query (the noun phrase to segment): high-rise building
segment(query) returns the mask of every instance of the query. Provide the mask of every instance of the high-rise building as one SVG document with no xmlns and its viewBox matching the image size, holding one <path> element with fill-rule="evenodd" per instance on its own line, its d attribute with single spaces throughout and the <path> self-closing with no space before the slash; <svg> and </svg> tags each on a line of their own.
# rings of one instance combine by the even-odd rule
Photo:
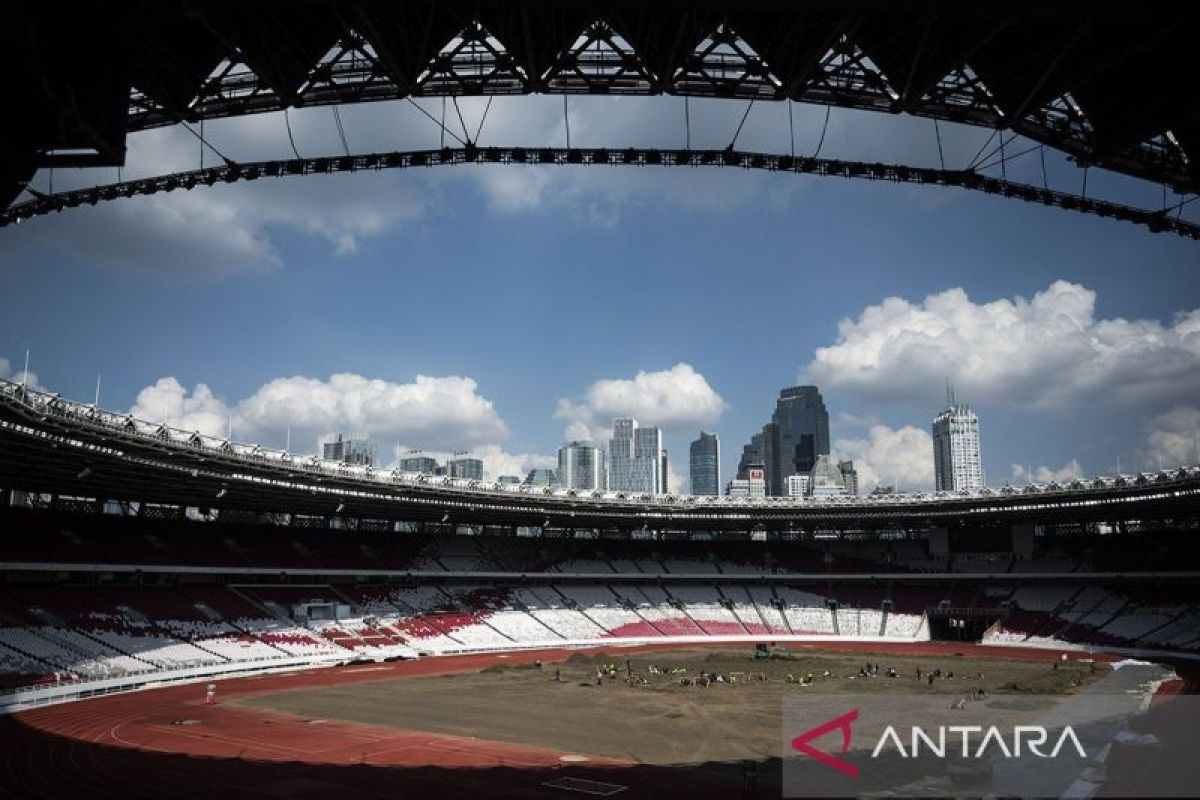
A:
<svg viewBox="0 0 1200 800">
<path fill-rule="evenodd" d="M 978 418 L 968 405 L 956 403 L 952 388 L 947 393 L 948 407 L 934 418 L 932 427 L 935 471 L 935 483 L 937 491 L 974 491 L 983 488 L 982 467 Z"/>
<path fill-rule="evenodd" d="M 430 475 L 435 474 L 439 466 L 435 458 L 424 456 L 414 456 L 410 455 L 400 459 L 399 468 L 402 472 L 410 472 L 426 474 Z"/>
<path fill-rule="evenodd" d="M 809 495 L 809 485 L 811 480 L 811 476 L 807 474 L 793 474 L 788 477 L 786 482 L 787 496 L 792 497 L 804 497 Z"/>
<path fill-rule="evenodd" d="M 512 475 L 500 475 L 497 479 L 497 483 L 504 485 L 518 485 L 522 483 L 522 479 L 518 476 Z"/>
<path fill-rule="evenodd" d="M 815 498 L 838 496 L 848 494 L 842 472 L 837 463 L 828 455 L 819 455 L 810 474 L 808 493 Z"/>
<path fill-rule="evenodd" d="M 661 467 L 659 473 L 659 478 L 660 482 L 659 491 L 662 494 L 670 494 L 668 463 L 668 451 L 664 447 L 661 451 Z"/>
<path fill-rule="evenodd" d="M 604 450 L 596 446 L 594 442 L 583 440 L 575 440 L 561 447 L 558 452 L 558 468 L 557 473 L 558 485 L 564 488 L 582 490 L 603 490 L 607 488 Z"/>
<path fill-rule="evenodd" d="M 857 496 L 859 493 L 858 476 L 853 461 L 848 460 L 846 461 L 840 461 L 836 464 L 842 475 L 844 486 L 847 494 Z"/>
<path fill-rule="evenodd" d="M 483 463 L 482 459 L 467 457 L 452 458 L 448 463 L 448 473 L 450 477 L 472 480 L 483 480 Z"/>
<path fill-rule="evenodd" d="M 613 419 L 613 435 L 609 442 L 608 459 L 608 470 L 609 488 L 615 491 L 633 491 L 631 475 L 634 453 L 634 433 L 638 427 L 636 419 L 626 417 Z"/>
<path fill-rule="evenodd" d="M 830 454 L 829 418 L 821 394 L 816 386 L 796 386 L 782 389 L 772 418 L 744 449 L 742 462 L 738 465 L 741 478 L 745 465 L 759 460 L 764 465 L 768 495 L 785 495 L 786 479 L 789 475 L 811 473 L 819 456 Z"/>
<path fill-rule="evenodd" d="M 627 491 L 653 494 L 662 492 L 664 484 L 661 472 L 663 467 L 662 450 L 662 437 L 660 428 L 649 426 L 635 427 L 633 434 L 633 457 L 631 462 L 630 477 Z"/>
<path fill-rule="evenodd" d="M 662 434 L 659 428 L 651 426 L 640 426 L 635 418 L 614 418 L 613 423 L 613 435 L 609 442 L 608 463 L 608 487 L 615 491 L 635 493 L 667 493 L 666 469 L 666 452 L 662 447 Z"/>
<path fill-rule="evenodd" d="M 553 469 L 539 468 L 535 468 L 530 470 L 524 481 L 525 485 L 544 488 L 554 488 L 557 484 L 557 472 Z"/>
<path fill-rule="evenodd" d="M 719 494 L 720 460 L 720 443 L 717 435 L 701 431 L 698 439 L 690 444 L 690 491 L 691 495 L 714 496 Z"/>
<path fill-rule="evenodd" d="M 765 471 L 761 465 L 746 465 L 746 478 L 736 478 L 728 482 L 726 489 L 726 496 L 736 497 L 757 498 L 766 496 L 766 488 Z"/>
<path fill-rule="evenodd" d="M 323 444 L 323 459 L 329 461 L 337 461 L 344 464 L 362 466 L 374 466 L 376 461 L 377 447 L 374 443 L 364 439 L 356 439 L 344 438 L 343 434 L 338 434 L 335 440 Z"/>
</svg>

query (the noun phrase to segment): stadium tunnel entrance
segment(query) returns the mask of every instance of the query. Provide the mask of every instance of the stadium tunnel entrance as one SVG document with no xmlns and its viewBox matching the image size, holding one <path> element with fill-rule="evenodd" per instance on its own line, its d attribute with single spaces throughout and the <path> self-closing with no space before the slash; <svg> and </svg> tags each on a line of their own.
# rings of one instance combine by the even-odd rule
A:
<svg viewBox="0 0 1200 800">
<path fill-rule="evenodd" d="M 981 643 L 986 633 L 993 627 L 999 624 L 1001 615 L 994 610 L 942 608 L 932 608 L 927 611 L 930 639 L 934 641 L 945 641 Z"/>
</svg>

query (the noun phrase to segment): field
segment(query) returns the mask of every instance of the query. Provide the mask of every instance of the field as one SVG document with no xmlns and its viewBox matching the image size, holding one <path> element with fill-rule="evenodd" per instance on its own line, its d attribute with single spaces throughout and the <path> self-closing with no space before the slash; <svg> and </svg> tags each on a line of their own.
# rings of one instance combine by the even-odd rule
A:
<svg viewBox="0 0 1200 800">
<path fill-rule="evenodd" d="M 769 760 L 779 757 L 784 694 L 828 695 L 832 714 L 846 696 L 945 697 L 946 709 L 957 699 L 983 689 L 996 705 L 1008 696 L 1066 694 L 1080 690 L 1111 672 L 1108 664 L 1009 661 L 962 655 L 913 656 L 800 652 L 781 652 L 761 662 L 747 649 L 694 650 L 690 649 L 636 654 L 577 654 L 560 664 L 495 664 L 482 671 L 273 693 L 237 700 L 239 704 L 316 719 L 336 719 L 533 746 L 641 764 L 668 765 Z M 724 680 L 705 687 L 680 685 L 707 673 L 721 675 Z M 867 663 L 878 665 L 878 675 L 863 678 L 859 673 Z M 925 675 L 940 669 L 943 675 L 930 684 Z M 799 684 L 811 673 L 810 685 Z"/>
<path fill-rule="evenodd" d="M 866 734 L 868 701 L 927 702 L 960 724 L 973 712 L 949 712 L 951 701 L 981 687 L 990 698 L 971 704 L 1036 714 L 1040 702 L 1031 692 L 1067 691 L 1064 702 L 1107 715 L 1118 706 L 1137 708 L 1161 667 L 1110 667 L 1112 656 L 1097 655 L 1095 675 L 1087 654 L 1029 650 L 931 642 L 894 645 L 801 645 L 781 658 L 757 663 L 748 650 L 614 647 L 584 652 L 561 650 L 470 655 L 232 678 L 218 682 L 215 704 L 205 703 L 204 684 L 176 685 L 40 708 L 0 718 L 7 759 L 0 767 L 0 797 L 84 796 L 128 799 L 169 794 L 176 798 L 401 797 L 544 799 L 612 795 L 621 798 L 781 797 L 783 779 L 797 762 L 826 777 L 833 772 L 807 758 L 779 759 L 788 750 L 780 720 L 783 701 L 815 701 L 822 721 L 845 709 L 848 700 L 865 711 L 855 726 L 855 749 Z M 1057 795 L 1025 782 L 1025 769 L 1001 774 L 975 794 Z M 889 787 L 909 786 L 911 797 L 935 793 L 908 764 L 871 773 Z M 1116 744 L 1115 761 L 1161 772 L 1145 748 Z M 679 685 L 681 679 L 704 671 L 739 680 L 705 687 Z M 916 681 L 916 668 L 955 673 L 930 684 Z M 612 663 L 618 676 L 595 685 L 596 667 Z M 1112 738 L 1112 725 L 1087 742 L 1090 753 Z M 867 663 L 879 663 L 881 677 L 859 678 L 859 670 Z M 646 684 L 626 685 L 625 659 Z M 650 664 L 686 672 L 654 676 Z M 813 672 L 812 686 L 786 682 Z M 871 793 L 864 776 L 853 793 Z M 766 680 L 743 679 L 761 671 Z M 886 678 L 890 666 L 900 677 Z"/>
</svg>

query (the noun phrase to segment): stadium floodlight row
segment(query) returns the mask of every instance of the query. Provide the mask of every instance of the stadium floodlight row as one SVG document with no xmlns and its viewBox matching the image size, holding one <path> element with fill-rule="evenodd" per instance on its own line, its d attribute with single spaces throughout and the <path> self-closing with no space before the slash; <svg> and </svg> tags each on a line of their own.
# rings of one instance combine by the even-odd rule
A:
<svg viewBox="0 0 1200 800">
<path fill-rule="evenodd" d="M 207 508 L 240 507 L 250 510 L 358 516 L 366 518 L 430 520 L 454 514 L 456 521 L 546 527 L 746 528 L 761 525 L 778 530 L 794 525 L 941 519 L 980 522 L 1030 522 L 1058 518 L 1103 520 L 1160 519 L 1194 511 L 1200 501 L 1200 467 L 1182 467 L 1176 470 L 955 493 L 942 492 L 820 498 L 747 498 L 646 494 L 538 488 L 351 466 L 200 434 L 71 401 L 6 380 L 0 383 L 0 486 L 10 490 L 169 503 Z M 246 505 L 252 495 L 258 506 Z"/>
</svg>

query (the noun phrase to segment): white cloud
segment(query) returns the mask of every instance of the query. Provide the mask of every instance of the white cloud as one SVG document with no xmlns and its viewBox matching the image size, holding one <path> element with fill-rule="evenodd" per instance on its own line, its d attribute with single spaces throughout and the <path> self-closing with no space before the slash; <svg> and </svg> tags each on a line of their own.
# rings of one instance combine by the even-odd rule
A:
<svg viewBox="0 0 1200 800">
<path fill-rule="evenodd" d="M 206 384 L 198 384 L 190 393 L 174 376 L 162 377 L 155 383 L 142 389 L 138 394 L 134 406 L 128 411 L 133 417 L 150 422 L 161 422 L 170 426 L 211 436 L 226 436 L 232 417 L 231 410 L 222 399 L 216 397 Z"/>
<path fill-rule="evenodd" d="M 173 377 L 167 377 L 141 391 L 131 412 L 134 416 L 216 436 L 224 436 L 231 416 L 236 440 L 282 446 L 290 427 L 294 450 L 301 450 L 339 432 L 364 434 L 383 442 L 402 440 L 423 447 L 448 450 L 489 445 L 506 438 L 509 432 L 490 401 L 478 394 L 475 380 L 458 376 L 436 377 L 418 375 L 412 383 L 401 384 L 345 373 L 333 375 L 327 380 L 296 376 L 271 380 L 245 399 L 231 405 L 214 395 L 206 385 L 199 384 L 190 392 Z"/>
<path fill-rule="evenodd" d="M 692 366 L 681 362 L 667 370 L 653 372 L 639 371 L 633 379 L 601 379 L 592 384 L 579 400 L 560 399 L 554 417 L 568 422 L 567 438 L 593 438 L 602 440 L 604 431 L 614 417 L 633 416 L 642 424 L 658 426 L 668 431 L 710 426 L 717 421 L 725 407 L 724 401 Z"/>
<path fill-rule="evenodd" d="M 960 287 L 929 296 L 917 304 L 896 296 L 866 308 L 858 318 L 841 320 L 836 344 L 818 349 L 805 371 L 805 379 L 877 402 L 907 401 L 926 405 L 935 402 L 945 379 L 953 380 L 961 397 L 1042 408 L 1061 408 L 1096 402 L 1126 404 L 1195 395 L 1200 389 L 1200 309 L 1180 313 L 1170 325 L 1156 320 L 1095 319 L 1095 291 L 1059 279 L 1030 300 L 1020 297 L 976 304 Z"/>
<path fill-rule="evenodd" d="M 1011 484 L 1064 482 L 1068 482 L 1077 478 L 1087 478 L 1082 468 L 1076 460 L 1072 459 L 1061 467 L 1055 468 L 1044 465 L 1034 467 L 1016 464 L 1011 464 Z"/>
<path fill-rule="evenodd" d="M 1148 425 L 1148 432 L 1140 453 L 1144 467 L 1151 469 L 1169 468 L 1200 463 L 1200 408 L 1193 406 L 1179 406 L 1152 419 Z"/>
<path fill-rule="evenodd" d="M 27 380 L 24 369 L 17 370 L 14 365 L 10 365 L 9 359 L 4 358 L 0 358 L 0 377 L 15 383 L 25 382 L 28 388 L 38 390 L 46 390 L 41 384 L 37 374 L 29 370 Z"/>
<path fill-rule="evenodd" d="M 853 460 L 859 477 L 860 493 L 866 493 L 881 485 L 897 485 L 901 491 L 930 490 L 934 484 L 934 470 L 932 436 L 924 430 L 911 426 L 895 429 L 878 423 L 868 429 L 866 438 L 843 438 L 833 442 L 832 452 L 837 458 Z"/>
</svg>

